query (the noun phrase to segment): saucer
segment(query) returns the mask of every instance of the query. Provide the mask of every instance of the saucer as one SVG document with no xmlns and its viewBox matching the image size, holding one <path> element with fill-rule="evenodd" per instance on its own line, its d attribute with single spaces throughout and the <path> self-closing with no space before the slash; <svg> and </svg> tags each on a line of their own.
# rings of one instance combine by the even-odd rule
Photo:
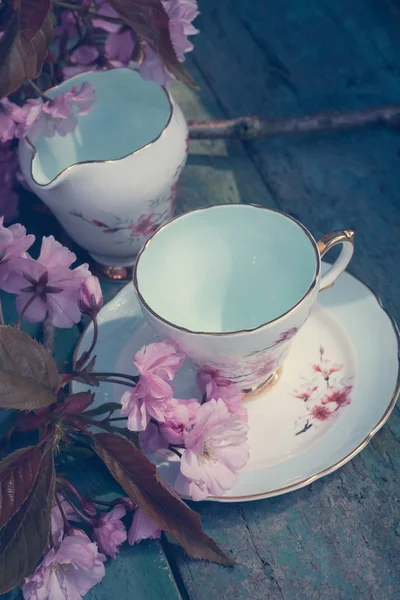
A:
<svg viewBox="0 0 400 600">
<path fill-rule="evenodd" d="M 399 332 L 392 318 L 385 312 L 376 296 L 367 286 L 350 274 L 344 272 L 330 289 L 321 293 L 311 315 L 294 340 L 280 377 L 274 386 L 252 400 L 245 400 L 249 417 L 250 460 L 238 474 L 236 484 L 222 497 L 208 497 L 209 500 L 225 502 L 254 500 L 279 495 L 305 486 L 342 466 L 363 449 L 388 418 L 395 404 L 400 388 L 399 365 Z M 114 299 L 104 306 L 99 315 L 99 339 L 96 349 L 96 371 L 136 373 L 132 363 L 134 355 L 143 345 L 159 340 L 142 316 L 132 285 L 128 283 Z M 195 382 L 196 369 L 187 359 L 174 381 L 175 396 L 179 398 L 201 398 Z M 156 454 L 148 456 L 157 465 L 160 475 L 172 485 L 180 468 L 178 458 L 172 453 L 166 457 Z M 103 383 L 96 389 L 95 406 L 108 401 L 117 401 L 125 390 L 123 386 Z M 79 353 L 88 348 L 92 337 L 92 325 L 86 331 L 80 345 Z M 87 386 L 74 382 L 73 392 L 85 390 Z"/>
</svg>

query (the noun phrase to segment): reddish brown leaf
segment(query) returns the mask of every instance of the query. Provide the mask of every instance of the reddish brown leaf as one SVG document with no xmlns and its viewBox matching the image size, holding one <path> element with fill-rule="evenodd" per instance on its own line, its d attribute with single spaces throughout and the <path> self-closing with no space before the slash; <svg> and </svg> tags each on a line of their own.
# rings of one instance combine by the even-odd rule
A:
<svg viewBox="0 0 400 600">
<path fill-rule="evenodd" d="M 0 326 L 0 407 L 18 410 L 31 410 L 48 406 L 57 400 L 55 394 L 59 381 L 59 375 L 55 361 L 46 349 L 27 334 L 12 327 Z"/>
<path fill-rule="evenodd" d="M 48 450 L 43 456 L 40 466 L 39 474 L 30 493 L 18 511 L 0 532 L 0 594 L 7 592 L 23 582 L 36 566 L 42 555 L 48 540 L 50 527 L 51 511 L 54 501 L 55 476 L 54 467 L 54 455 Z"/>
<path fill-rule="evenodd" d="M 169 18 L 162 4 L 161 0 L 109 0 L 109 3 L 128 25 L 133 29 L 140 39 L 145 41 L 161 60 L 165 65 L 169 72 L 175 76 L 178 80 L 183 82 L 192 87 L 197 88 L 196 84 L 184 68 L 182 64 L 178 59 L 171 40 L 169 29 Z"/>
<path fill-rule="evenodd" d="M 51 11 L 47 13 L 43 23 L 33 36 L 34 37 L 30 37 L 38 23 L 36 20 L 32 29 L 25 29 L 24 38 L 19 28 L 18 17 L 18 13 L 14 13 L 7 29 L 0 40 L 0 98 L 11 93 L 19 87 L 28 79 L 34 79 L 40 75 L 43 61 L 47 54 L 47 49 L 51 41 L 53 28 L 53 16 Z"/>
<path fill-rule="evenodd" d="M 155 466 L 129 441 L 111 433 L 102 433 L 94 435 L 94 448 L 109 470 L 112 475 L 136 505 L 143 509 L 161 528 L 171 534 L 184 548 L 190 557 L 208 560 L 225 565 L 233 565 L 234 561 L 223 552 L 212 539 L 203 532 L 199 515 L 188 507 L 172 489 L 158 479 Z"/>
<path fill-rule="evenodd" d="M 21 38 L 25 41 L 30 41 L 43 26 L 51 7 L 51 0 L 19 0 L 19 8 L 18 12 L 19 22 L 19 27 Z"/>
<path fill-rule="evenodd" d="M 60 412 L 66 415 L 79 415 L 87 408 L 93 403 L 94 397 L 95 395 L 88 391 L 86 392 L 80 392 L 69 396 L 65 399 L 63 403 L 57 406 L 55 412 Z"/>
<path fill-rule="evenodd" d="M 30 447 L 21 449 L 14 452 L 0 462 L 0 531 L 20 508 L 31 491 L 39 473 L 39 469 L 42 458 L 42 454 L 39 447 Z"/>
</svg>

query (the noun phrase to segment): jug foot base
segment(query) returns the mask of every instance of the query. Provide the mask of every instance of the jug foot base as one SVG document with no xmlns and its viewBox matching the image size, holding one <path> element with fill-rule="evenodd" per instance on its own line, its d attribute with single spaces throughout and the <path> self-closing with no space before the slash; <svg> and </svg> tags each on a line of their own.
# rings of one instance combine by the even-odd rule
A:
<svg viewBox="0 0 400 600">
<path fill-rule="evenodd" d="M 116 282 L 131 281 L 133 274 L 133 266 L 109 266 L 98 263 L 94 261 L 90 265 L 93 273 L 103 280 Z"/>
</svg>

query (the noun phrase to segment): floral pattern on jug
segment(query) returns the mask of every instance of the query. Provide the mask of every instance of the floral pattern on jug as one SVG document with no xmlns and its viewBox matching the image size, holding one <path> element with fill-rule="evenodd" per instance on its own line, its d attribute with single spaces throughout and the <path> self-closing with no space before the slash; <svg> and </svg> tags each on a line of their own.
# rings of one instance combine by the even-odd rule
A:
<svg viewBox="0 0 400 600">
<path fill-rule="evenodd" d="M 297 388 L 293 392 L 293 396 L 301 400 L 307 405 L 306 408 L 305 422 L 303 428 L 295 433 L 296 436 L 304 433 L 320 422 L 323 422 L 333 418 L 338 411 L 351 403 L 351 394 L 354 386 L 349 382 L 354 378 L 343 376 L 344 365 L 325 358 L 325 348 L 321 345 L 319 351 L 320 358 L 318 363 L 312 364 L 312 371 L 315 377 L 309 377 Z"/>
<path fill-rule="evenodd" d="M 179 179 L 185 163 L 185 160 L 176 170 L 174 175 L 173 182 L 168 194 L 151 200 L 148 205 L 152 212 L 147 214 L 142 214 L 137 218 L 123 218 L 113 215 L 113 219 L 112 223 L 106 223 L 105 221 L 95 218 L 90 219 L 80 211 L 74 210 L 68 211 L 71 215 L 76 217 L 93 226 L 101 229 L 104 234 L 112 234 L 123 231 L 127 231 L 127 238 L 133 238 L 127 241 L 131 244 L 137 242 L 137 238 L 146 239 L 151 235 L 164 223 L 172 217 L 175 206 L 175 200 Z M 122 243 L 119 238 L 115 243 Z"/>
</svg>

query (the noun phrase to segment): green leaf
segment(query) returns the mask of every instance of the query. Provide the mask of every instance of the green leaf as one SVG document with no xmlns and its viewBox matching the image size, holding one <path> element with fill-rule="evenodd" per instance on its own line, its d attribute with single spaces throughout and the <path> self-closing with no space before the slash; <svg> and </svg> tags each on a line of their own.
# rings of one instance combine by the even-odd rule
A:
<svg viewBox="0 0 400 600">
<path fill-rule="evenodd" d="M 134 503 L 144 510 L 161 528 L 171 534 L 185 549 L 189 556 L 216 562 L 225 565 L 231 565 L 235 562 L 224 553 L 214 541 L 203 532 L 199 515 L 188 507 L 175 492 L 159 479 L 154 465 L 132 444 L 127 440 L 111 433 L 101 433 L 93 436 L 94 440 L 94 449 L 103 461 L 114 478 L 118 482 Z"/>
<path fill-rule="evenodd" d="M 165 65 L 169 72 L 179 80 L 194 88 L 197 88 L 196 84 L 184 68 L 178 59 L 171 40 L 169 29 L 169 18 L 162 4 L 161 0 L 109 0 L 109 3 L 128 25 L 133 29 L 140 39 L 145 41 Z"/>
<path fill-rule="evenodd" d="M 27 334 L 12 327 L 0 326 L 0 407 L 19 410 L 31 410 L 47 406 L 56 401 L 55 393 L 59 383 L 59 375 L 55 361 L 46 349 Z"/>
<path fill-rule="evenodd" d="M 40 24 L 41 19 L 31 19 L 31 26 L 28 22 L 33 7 L 29 6 L 29 10 L 20 9 L 14 13 L 3 36 L 0 40 L 0 98 L 11 93 L 23 84 L 27 79 L 34 79 L 40 75 L 42 64 L 47 54 L 47 49 L 51 41 L 54 23 L 52 11 L 47 12 L 42 23 Z M 21 18 L 24 29 L 20 29 L 20 20 Z M 21 0 L 23 6 L 25 1 Z"/>
<path fill-rule="evenodd" d="M 41 450 L 37 447 L 32 446 L 15 451 L 0 462 L 0 531 L 20 508 L 33 488 L 37 478 L 42 458 Z"/>
<path fill-rule="evenodd" d="M 52 451 L 47 451 L 43 456 L 40 467 L 40 472 L 32 489 L 26 500 L 19 510 L 0 532 L 0 594 L 7 592 L 23 582 L 25 578 L 33 571 L 41 557 L 48 541 L 52 508 L 54 500 L 55 477 L 54 468 L 54 457 Z"/>
</svg>

